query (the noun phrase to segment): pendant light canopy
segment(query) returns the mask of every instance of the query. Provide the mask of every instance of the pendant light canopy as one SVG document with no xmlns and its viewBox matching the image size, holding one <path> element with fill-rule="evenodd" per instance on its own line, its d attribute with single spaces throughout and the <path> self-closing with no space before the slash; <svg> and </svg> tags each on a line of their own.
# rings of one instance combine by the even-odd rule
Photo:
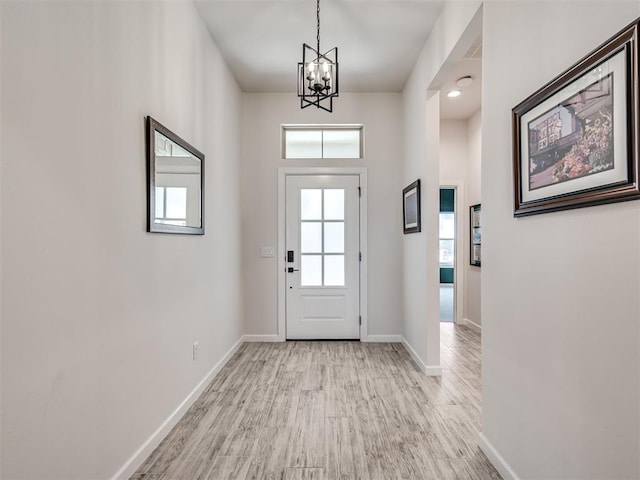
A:
<svg viewBox="0 0 640 480">
<path fill-rule="evenodd" d="M 338 96 L 339 91 L 338 72 L 338 51 L 337 46 L 323 54 L 320 53 L 320 0 L 317 0 L 317 50 L 306 44 L 303 44 L 303 51 L 302 62 L 298 63 L 298 96 L 301 101 L 301 108 L 305 108 L 313 105 L 320 109 L 332 112 L 333 98 Z"/>
</svg>

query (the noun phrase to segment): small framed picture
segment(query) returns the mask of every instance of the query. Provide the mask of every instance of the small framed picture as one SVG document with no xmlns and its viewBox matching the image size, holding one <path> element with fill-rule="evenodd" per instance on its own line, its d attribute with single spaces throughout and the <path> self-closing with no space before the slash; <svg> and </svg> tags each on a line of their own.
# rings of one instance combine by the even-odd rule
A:
<svg viewBox="0 0 640 480">
<path fill-rule="evenodd" d="M 515 196 L 514 217 L 609 203 L 640 198 L 638 140 L 637 135 L 640 110 L 638 67 L 639 62 L 638 35 L 640 21 L 637 20 L 515 107 L 512 112 L 513 141 L 514 189 Z"/>
<path fill-rule="evenodd" d="M 470 265 L 481 267 L 481 245 L 482 241 L 481 218 L 481 204 L 477 204 L 469 207 L 470 209 L 470 237 L 469 241 L 470 247 Z"/>
<path fill-rule="evenodd" d="M 420 181 L 419 179 L 403 189 L 403 211 L 404 233 L 415 233 L 421 231 L 420 193 Z"/>
</svg>

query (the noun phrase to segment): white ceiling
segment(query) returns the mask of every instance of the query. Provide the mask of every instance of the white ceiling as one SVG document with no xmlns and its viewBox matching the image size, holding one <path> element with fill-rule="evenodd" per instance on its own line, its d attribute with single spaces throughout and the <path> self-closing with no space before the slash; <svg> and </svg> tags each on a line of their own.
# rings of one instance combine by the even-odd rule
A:
<svg viewBox="0 0 640 480">
<path fill-rule="evenodd" d="M 401 91 L 444 4 L 444 0 L 321 0 L 321 48 L 323 52 L 337 46 L 339 53 L 340 92 L 397 92 Z M 297 64 L 301 60 L 303 43 L 316 47 L 316 2 L 312 0 L 195 0 L 196 6 L 241 88 L 244 92 L 295 92 Z"/>
<path fill-rule="evenodd" d="M 401 91 L 446 0 L 321 0 L 321 48 L 323 52 L 337 46 L 339 51 L 340 75 L 340 91 L 345 92 L 397 92 Z M 316 47 L 316 0 L 193 0 L 243 92 L 295 92 L 297 64 L 301 59 L 303 42 Z M 447 68 L 442 74 L 440 107 L 442 119 L 457 120 L 469 119 L 481 106 L 481 42 L 478 38 L 465 57 Z M 456 98 L 447 98 L 446 93 L 455 87 L 456 79 L 468 75 L 473 76 L 473 85 L 462 89 L 462 95 Z"/>
</svg>

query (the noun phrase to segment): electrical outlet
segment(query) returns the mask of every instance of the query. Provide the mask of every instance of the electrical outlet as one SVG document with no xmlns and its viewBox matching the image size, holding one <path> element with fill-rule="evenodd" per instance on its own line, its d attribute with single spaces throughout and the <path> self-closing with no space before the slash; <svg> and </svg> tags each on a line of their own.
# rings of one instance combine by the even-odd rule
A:
<svg viewBox="0 0 640 480">
<path fill-rule="evenodd" d="M 199 342 L 195 342 L 193 345 L 192 354 L 193 360 L 197 360 L 198 359 L 199 351 Z"/>
</svg>

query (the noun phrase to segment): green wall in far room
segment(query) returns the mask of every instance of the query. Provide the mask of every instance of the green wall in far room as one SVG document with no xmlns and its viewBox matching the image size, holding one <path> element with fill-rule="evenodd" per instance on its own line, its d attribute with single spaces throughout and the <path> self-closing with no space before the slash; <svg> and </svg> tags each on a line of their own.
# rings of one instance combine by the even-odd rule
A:
<svg viewBox="0 0 640 480">
<path fill-rule="evenodd" d="M 450 284 L 454 283 L 454 268 L 450 267 L 445 268 L 441 267 L 440 270 L 440 283 Z"/>
<path fill-rule="evenodd" d="M 440 212 L 455 212 L 455 197 L 453 189 L 441 188 L 440 191 Z"/>
</svg>

